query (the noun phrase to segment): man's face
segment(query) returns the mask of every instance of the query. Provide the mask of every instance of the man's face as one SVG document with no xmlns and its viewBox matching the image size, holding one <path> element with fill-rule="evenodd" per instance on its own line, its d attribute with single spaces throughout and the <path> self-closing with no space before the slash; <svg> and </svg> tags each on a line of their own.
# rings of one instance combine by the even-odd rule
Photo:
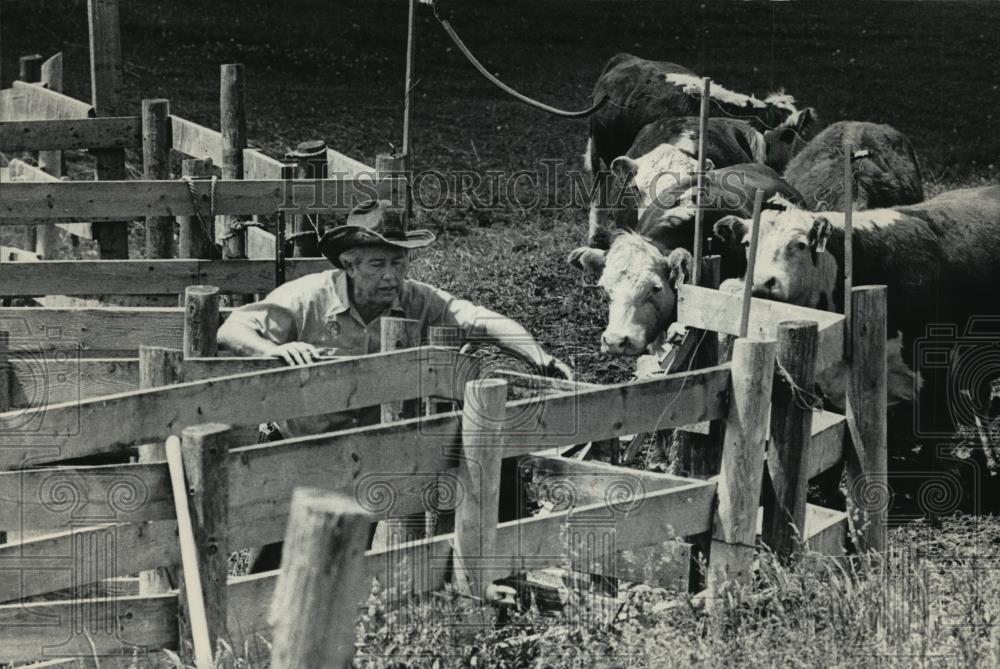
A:
<svg viewBox="0 0 1000 669">
<path fill-rule="evenodd" d="M 353 297 L 356 303 L 369 305 L 390 306 L 401 294 L 409 265 L 407 252 L 402 249 L 386 246 L 359 247 L 357 259 L 346 270 L 353 283 Z"/>
</svg>

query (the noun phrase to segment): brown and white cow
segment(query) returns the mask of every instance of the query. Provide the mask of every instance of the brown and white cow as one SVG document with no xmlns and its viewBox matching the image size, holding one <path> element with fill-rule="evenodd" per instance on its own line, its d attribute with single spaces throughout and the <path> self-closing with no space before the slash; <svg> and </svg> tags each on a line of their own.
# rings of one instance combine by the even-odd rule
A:
<svg viewBox="0 0 1000 669">
<path fill-rule="evenodd" d="M 924 199 L 921 170 L 910 140 L 900 132 L 888 125 L 853 121 L 844 121 L 829 125 L 790 160 L 783 177 L 804 196 L 806 208 L 815 211 L 841 211 L 845 210 L 844 193 L 844 157 L 847 150 L 852 150 L 854 179 L 853 208 L 859 210 L 879 208 L 918 203 Z"/>
<path fill-rule="evenodd" d="M 598 248 L 607 248 L 613 231 L 617 229 L 637 230 L 638 219 L 657 197 L 658 193 L 676 190 L 677 182 L 685 181 L 698 170 L 699 119 L 695 117 L 661 119 L 649 124 L 641 130 L 626 154 L 615 158 L 611 163 L 610 173 L 592 193 L 589 218 L 588 244 Z M 706 169 L 710 170 L 744 163 L 763 162 L 766 151 L 763 136 L 745 121 L 709 118 L 705 140 Z"/>
<path fill-rule="evenodd" d="M 911 351 L 914 339 L 925 335 L 928 324 L 948 323 L 962 328 L 972 316 L 1000 313 L 1000 292 L 987 288 L 1000 284 L 1000 263 L 995 262 L 1000 249 L 1000 186 L 954 190 L 919 204 L 854 212 L 853 285 L 887 285 L 887 332 L 902 336 L 889 344 L 890 398 L 911 399 L 920 382 L 902 368 L 904 364 L 912 370 Z M 753 286 L 754 296 L 806 306 L 836 310 L 842 309 L 844 245 L 844 213 L 832 212 L 809 212 L 779 198 L 771 198 L 770 209 L 762 213 Z M 733 216 L 719 221 L 715 227 L 720 237 L 748 247 L 752 220 Z"/>
<path fill-rule="evenodd" d="M 595 175 L 617 157 L 626 153 L 643 127 L 660 119 L 699 115 L 702 86 L 700 77 L 684 66 L 669 62 L 647 60 L 628 53 L 618 53 L 608 61 L 593 90 L 595 104 L 607 96 L 610 101 L 590 117 L 590 133 L 585 161 Z M 778 162 L 770 165 L 776 169 L 782 169 L 796 142 L 807 140 L 817 118 L 813 108 L 798 109 L 793 98 L 779 91 L 763 99 L 729 90 L 714 81 L 711 92 L 710 115 L 747 120 L 771 142 L 787 145 L 787 149 L 776 146 L 771 153 Z"/>
</svg>

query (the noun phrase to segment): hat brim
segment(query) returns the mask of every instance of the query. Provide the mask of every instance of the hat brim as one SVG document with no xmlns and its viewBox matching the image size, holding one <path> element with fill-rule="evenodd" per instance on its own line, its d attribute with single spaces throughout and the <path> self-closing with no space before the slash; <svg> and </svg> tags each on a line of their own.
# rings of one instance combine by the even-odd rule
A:
<svg viewBox="0 0 1000 669">
<path fill-rule="evenodd" d="M 434 242 L 436 237 L 430 230 L 417 230 L 407 231 L 403 239 L 388 238 L 363 226 L 351 225 L 344 225 L 327 232 L 319 242 L 319 250 L 336 267 L 343 269 L 338 257 L 346 251 L 359 246 L 374 245 L 384 245 L 409 250 L 425 247 Z"/>
</svg>

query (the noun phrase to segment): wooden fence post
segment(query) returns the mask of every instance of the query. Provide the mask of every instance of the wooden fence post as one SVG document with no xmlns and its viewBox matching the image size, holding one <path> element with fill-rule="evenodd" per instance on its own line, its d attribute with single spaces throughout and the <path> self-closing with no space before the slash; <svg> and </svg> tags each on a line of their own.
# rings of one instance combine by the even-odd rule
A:
<svg viewBox="0 0 1000 669">
<path fill-rule="evenodd" d="M 381 317 L 381 352 L 387 352 L 420 346 L 421 324 L 417 320 L 394 317 Z M 386 403 L 382 405 L 381 422 L 392 422 L 415 417 L 419 414 L 420 400 L 409 400 L 405 402 Z"/>
<path fill-rule="evenodd" d="M 0 330 L 0 414 L 11 409 L 11 397 L 12 393 L 11 384 L 12 375 L 10 361 L 10 340 L 9 333 L 5 330 Z M 0 530 L 0 544 L 6 544 L 8 531 L 4 530 Z"/>
<path fill-rule="evenodd" d="M 88 0 L 92 104 L 98 116 L 114 116 L 118 113 L 122 84 L 122 68 L 118 0 Z M 104 221 L 92 223 L 93 238 L 98 242 L 101 259 L 129 259 L 128 234 L 128 221 Z M 90 151 L 96 159 L 97 180 L 126 180 L 124 149 L 101 149 Z"/>
<path fill-rule="evenodd" d="M 139 349 L 139 381 L 140 389 L 159 387 L 184 382 L 182 350 L 142 345 Z M 180 566 L 156 568 L 139 574 L 139 591 L 141 595 L 150 595 L 164 593 L 176 587 L 179 581 Z M 166 456 L 164 443 L 158 442 L 139 446 L 139 463 L 166 461 Z"/>
<path fill-rule="evenodd" d="M 436 534 L 451 532 L 454 528 L 454 511 L 441 511 L 436 509 L 428 509 L 425 514 L 425 536 L 430 537 Z M 458 327 L 450 326 L 430 326 L 428 330 L 428 345 L 458 349 L 461 343 L 461 331 Z M 429 397 L 425 399 L 426 404 L 424 414 L 430 415 L 455 411 L 455 401 Z"/>
<path fill-rule="evenodd" d="M 299 143 L 294 151 L 285 156 L 296 161 L 294 178 L 301 179 L 325 179 L 328 172 L 326 158 L 327 146 L 324 140 L 313 140 Z M 307 215 L 291 215 L 292 229 L 291 235 L 294 235 L 294 257 L 319 257 L 318 242 L 322 232 L 318 216 L 314 217 L 318 228 L 316 237 L 306 234 L 314 230 L 308 219 Z"/>
<path fill-rule="evenodd" d="M 56 225 L 47 224 L 34 226 L 36 231 L 36 239 L 35 252 L 44 259 L 51 259 L 57 246 L 59 238 Z M 58 53 L 42 63 L 40 81 L 53 91 L 62 93 L 63 87 L 62 53 Z M 63 159 L 63 153 L 59 150 L 44 150 L 38 152 L 38 167 L 54 177 L 62 177 L 64 172 Z M 70 236 L 73 241 L 78 239 L 74 236 Z"/>
<path fill-rule="evenodd" d="M 216 286 L 198 285 L 185 288 L 185 314 L 183 338 L 183 347 L 184 357 L 215 357 L 217 353 L 217 333 L 219 326 L 219 314 L 220 292 Z"/>
<path fill-rule="evenodd" d="M 223 64 L 221 68 L 220 87 L 220 101 L 222 145 L 222 179 L 243 179 L 244 173 L 243 152 L 247 145 L 247 132 L 244 89 L 244 70 L 242 64 Z M 238 218 L 234 216 L 224 216 L 223 250 L 225 258 L 246 258 L 246 232 L 238 226 Z"/>
<path fill-rule="evenodd" d="M 179 232 L 178 258 L 187 258 L 213 259 L 221 257 L 215 246 L 215 236 L 214 221 L 206 221 L 207 225 L 197 216 L 177 216 Z M 203 179 L 211 176 L 211 159 L 183 159 L 181 177 L 195 179 Z"/>
<path fill-rule="evenodd" d="M 231 437 L 230 426 L 222 424 L 204 424 L 183 428 L 182 433 L 182 457 L 188 489 L 190 515 L 197 554 L 209 639 L 214 648 L 220 638 L 227 639 L 227 597 L 228 551 L 227 531 L 228 515 L 228 473 L 227 466 Z M 189 660 L 192 656 L 184 654 L 187 648 L 183 641 L 190 636 L 192 619 L 186 588 L 179 587 L 179 624 L 182 656 Z"/>
<path fill-rule="evenodd" d="M 19 80 L 28 83 L 39 83 L 41 80 L 41 69 L 43 58 L 40 54 L 21 56 L 19 59 Z M 38 234 L 35 225 L 23 225 L 24 233 L 24 250 L 35 252 L 38 244 Z"/>
<path fill-rule="evenodd" d="M 355 625 L 358 607 L 369 594 L 371 584 L 364 561 L 364 551 L 371 517 L 353 500 L 341 495 L 312 488 L 298 488 L 293 493 L 281 567 L 269 616 L 274 632 L 271 666 L 275 669 L 339 669 L 350 667 L 354 654 Z"/>
<path fill-rule="evenodd" d="M 372 543 L 373 550 L 383 550 L 397 544 L 423 538 L 427 528 L 427 518 L 424 512 L 403 517 L 389 517 L 377 524 Z M 416 320 L 394 317 L 382 317 L 380 321 L 381 351 L 386 352 L 419 346 L 421 333 L 420 322 Z M 419 416 L 422 401 L 416 400 L 381 404 L 381 422 L 388 423 Z"/>
<path fill-rule="evenodd" d="M 165 180 L 170 178 L 171 122 L 169 116 L 169 101 L 164 99 L 142 100 L 142 137 L 144 178 L 148 180 Z M 173 217 L 153 217 L 147 216 L 145 221 L 146 247 L 146 256 L 151 259 L 173 258 Z"/>
<path fill-rule="evenodd" d="M 811 443 L 812 408 L 808 399 L 814 393 L 815 362 L 818 337 L 818 323 L 811 321 L 782 321 L 777 327 L 777 358 L 780 380 L 775 386 L 772 401 L 770 428 L 770 443 L 767 453 L 767 461 L 770 485 L 765 500 L 761 540 L 781 558 L 786 559 L 799 552 L 805 543 L 806 498 L 808 486 L 808 459 Z"/>
<path fill-rule="evenodd" d="M 717 474 L 721 463 L 723 444 L 723 421 L 710 421 L 690 428 L 678 428 L 674 437 L 675 442 L 673 451 L 674 469 L 678 469 L 685 475 L 705 479 Z M 693 363 L 689 368 L 696 369 L 710 367 L 720 363 L 718 336 L 715 332 L 691 329 L 687 336 L 697 337 L 701 343 L 694 355 Z M 709 256 L 702 259 L 700 278 L 702 287 L 717 289 L 721 281 L 721 256 Z M 670 433 L 660 432 L 657 436 L 657 447 L 661 447 L 660 442 L 668 437 Z M 687 365 L 680 369 L 672 369 L 673 372 L 686 371 Z"/>
<path fill-rule="evenodd" d="M 486 589 L 496 578 L 502 576 L 496 544 L 499 506 L 499 492 L 502 454 L 505 437 L 503 431 L 506 415 L 507 383 L 500 379 L 482 379 L 468 382 L 465 389 L 462 419 L 462 443 L 459 464 L 459 478 L 463 491 L 463 498 L 455 512 L 455 585 L 462 594 L 483 598 Z"/>
<path fill-rule="evenodd" d="M 864 286 L 852 289 L 852 357 L 850 362 L 846 412 L 853 448 L 848 449 L 847 469 L 852 528 L 856 543 L 861 550 L 884 551 L 887 544 L 886 526 L 890 494 L 887 478 L 886 317 L 886 286 Z"/>
<path fill-rule="evenodd" d="M 745 583 L 750 579 L 755 543 L 758 510 L 762 481 L 762 462 L 764 458 L 776 347 L 775 342 L 740 339 L 734 343 L 731 367 L 732 391 L 726 424 L 721 469 L 718 479 L 718 507 L 713 529 L 712 546 L 708 577 L 709 592 L 716 592 L 725 581 Z"/>
</svg>

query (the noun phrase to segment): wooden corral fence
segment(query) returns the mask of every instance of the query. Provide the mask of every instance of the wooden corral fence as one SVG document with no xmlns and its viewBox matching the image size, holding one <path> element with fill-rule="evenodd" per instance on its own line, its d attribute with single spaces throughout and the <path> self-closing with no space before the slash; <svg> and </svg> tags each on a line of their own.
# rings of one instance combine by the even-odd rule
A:
<svg viewBox="0 0 1000 669">
<path fill-rule="evenodd" d="M 843 357 L 843 316 L 754 301 L 749 337 L 735 342 L 731 363 L 607 387 L 573 384 L 547 396 L 506 402 L 506 381 L 479 381 L 476 359 L 447 348 L 420 347 L 296 368 L 277 367 L 275 359 L 211 358 L 219 313 L 217 290 L 190 288 L 186 310 L 116 309 L 117 323 L 98 310 L 84 310 L 69 321 L 64 310 L 7 307 L 0 312 L 5 336 L 3 394 L 11 410 L 0 415 L 0 525 L 34 536 L 1 547 L 0 616 L 0 662 L 178 649 L 190 626 L 184 586 L 157 594 L 115 595 L 108 580 L 183 562 L 170 468 L 163 458 L 105 465 L 73 466 L 80 457 L 128 455 L 136 447 L 179 435 L 209 632 L 240 647 L 257 633 L 268 633 L 281 611 L 268 618 L 279 572 L 228 578 L 222 554 L 299 535 L 286 525 L 294 489 L 306 485 L 347 495 L 347 510 L 368 520 L 406 517 L 438 507 L 455 509 L 455 531 L 426 538 L 403 531 L 380 549 L 357 553 L 363 569 L 400 597 L 440 590 L 449 580 L 470 596 L 483 597 L 489 585 L 501 577 L 570 564 L 571 571 L 639 579 L 621 554 L 655 548 L 675 537 L 709 544 L 709 591 L 730 579 L 745 580 L 752 568 L 761 494 L 764 489 L 763 540 L 789 555 L 800 547 L 787 539 L 795 536 L 817 550 L 841 555 L 847 526 L 846 513 L 806 506 L 803 483 L 843 458 L 844 417 L 813 413 L 780 379 L 827 366 Z M 677 477 L 560 457 L 552 448 L 707 422 L 724 424 L 720 473 L 706 479 Z M 421 398 L 465 402 L 462 410 L 264 445 L 236 426 Z M 866 366 L 851 385 L 854 407 L 884 406 L 884 381 L 877 378 L 880 289 L 860 288 L 853 303 L 866 316 L 856 321 L 853 364 Z M 534 484 L 558 501 L 550 514 L 498 523 L 500 458 L 525 456 Z M 680 320 L 693 328 L 736 334 L 739 298 L 699 288 L 681 289 Z M 884 506 L 864 493 L 858 497 L 863 544 L 877 547 L 884 532 Z M 86 346 L 122 357 L 96 359 L 71 355 L 41 334 L 56 331 L 83 337 Z M 341 610 L 314 617 L 351 627 L 356 601 L 333 597 Z M 871 454 L 851 458 L 854 478 L 880 474 Z M 857 429 L 866 449 L 878 448 L 877 428 L 859 414 Z M 306 666 L 295 653 L 300 643 L 278 639 L 283 666 Z M 808 332 L 814 345 L 793 351 L 787 332 Z M 331 565 L 316 557 L 312 567 L 330 574 Z M 776 356 L 781 372 L 771 401 Z M 84 585 L 105 583 L 88 598 Z M 811 325 L 779 325 L 788 318 Z M 299 602 L 293 593 L 275 601 Z"/>
</svg>

